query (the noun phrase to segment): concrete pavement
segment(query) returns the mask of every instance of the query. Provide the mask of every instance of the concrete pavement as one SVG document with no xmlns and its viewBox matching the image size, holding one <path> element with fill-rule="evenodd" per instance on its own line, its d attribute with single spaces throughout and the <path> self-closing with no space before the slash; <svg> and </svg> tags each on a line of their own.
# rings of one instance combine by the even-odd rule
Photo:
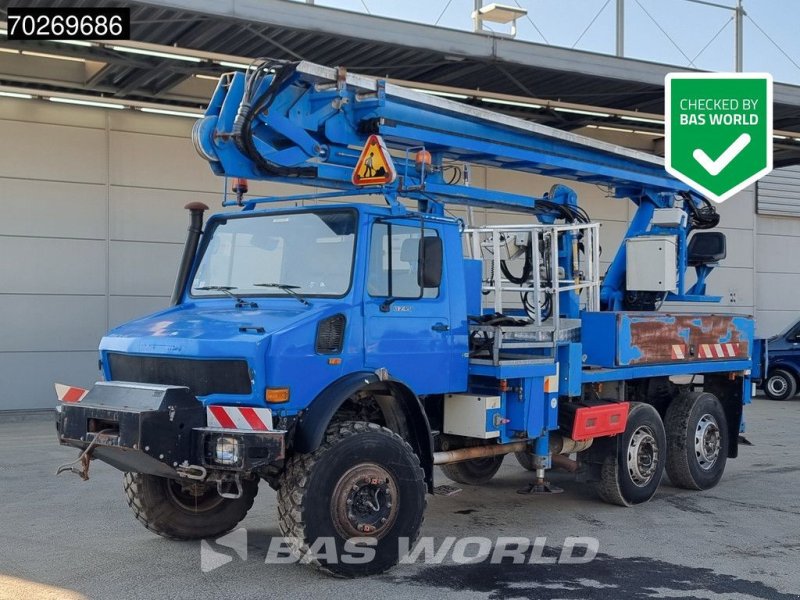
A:
<svg viewBox="0 0 800 600">
<path fill-rule="evenodd" d="M 601 504 L 590 486 L 579 484 L 566 475 L 555 476 L 565 493 L 555 496 L 524 496 L 515 494 L 531 477 L 509 456 L 497 477 L 484 488 L 466 488 L 454 497 L 431 496 L 422 534 L 440 542 L 448 536 L 483 536 L 494 540 L 500 536 L 546 537 L 547 552 L 558 552 L 567 536 L 591 536 L 600 541 L 597 559 L 585 564 L 443 564 L 400 565 L 383 576 L 353 581 L 331 579 L 301 565 L 264 565 L 269 539 L 278 536 L 274 493 L 263 483 L 255 505 L 241 525 L 248 531 L 248 560 L 237 558 L 206 574 L 200 570 L 200 542 L 172 542 L 153 535 L 134 520 L 123 495 L 120 473 L 101 463 L 92 463 L 91 481 L 83 482 L 73 475 L 54 476 L 57 466 L 74 459 L 77 451 L 58 446 L 50 418 L 8 422 L 0 417 L 0 599 L 41 598 L 322 598 L 621 598 L 800 599 L 800 447 L 800 399 L 782 403 L 758 399 L 747 411 L 748 435 L 754 446 L 741 448 L 740 458 L 730 461 L 721 485 L 707 492 L 688 492 L 664 483 L 652 502 L 630 509 Z"/>
</svg>

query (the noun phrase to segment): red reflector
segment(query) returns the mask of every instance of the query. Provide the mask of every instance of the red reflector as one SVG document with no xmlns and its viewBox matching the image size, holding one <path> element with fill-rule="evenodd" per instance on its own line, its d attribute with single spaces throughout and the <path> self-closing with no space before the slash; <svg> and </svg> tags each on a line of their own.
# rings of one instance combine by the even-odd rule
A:
<svg viewBox="0 0 800 600">
<path fill-rule="evenodd" d="M 571 437 L 576 440 L 584 440 L 597 437 L 610 436 L 621 433 L 625 430 L 629 408 L 629 402 L 612 403 L 595 406 L 578 408 L 575 414 L 572 433 Z"/>
</svg>

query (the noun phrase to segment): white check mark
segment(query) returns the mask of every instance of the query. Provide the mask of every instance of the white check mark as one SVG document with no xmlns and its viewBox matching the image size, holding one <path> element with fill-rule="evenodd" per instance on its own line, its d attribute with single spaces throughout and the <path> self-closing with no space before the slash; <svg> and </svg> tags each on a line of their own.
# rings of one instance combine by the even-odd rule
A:
<svg viewBox="0 0 800 600">
<path fill-rule="evenodd" d="M 698 148 L 693 151 L 693 156 L 698 163 L 708 172 L 713 176 L 717 175 L 729 165 L 744 149 L 751 142 L 751 136 L 746 133 L 742 133 L 716 160 L 712 160 L 704 150 Z"/>
</svg>

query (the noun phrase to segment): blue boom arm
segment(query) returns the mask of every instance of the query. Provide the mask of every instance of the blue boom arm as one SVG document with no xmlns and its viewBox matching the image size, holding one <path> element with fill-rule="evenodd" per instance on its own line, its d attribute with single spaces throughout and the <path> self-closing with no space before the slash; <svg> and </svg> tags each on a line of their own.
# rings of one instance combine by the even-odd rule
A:
<svg viewBox="0 0 800 600">
<path fill-rule="evenodd" d="M 690 225 L 698 223 L 697 215 L 710 210 L 707 202 L 665 171 L 661 159 L 651 155 L 412 90 L 379 80 L 307 63 L 277 66 L 263 61 L 248 72 L 223 75 L 204 115 L 196 124 L 193 133 L 195 146 L 217 175 L 265 180 L 339 190 L 331 195 L 382 194 L 394 209 L 402 211 L 398 196 L 418 201 L 420 212 L 441 214 L 445 204 L 528 212 L 547 222 L 574 214 L 578 203 L 574 192 L 565 186 L 556 186 L 540 198 L 469 186 L 466 176 L 455 182 L 459 163 L 529 173 L 607 186 L 617 198 L 630 198 L 638 207 L 625 238 L 651 233 L 676 234 L 679 242 L 678 290 L 666 299 L 689 301 L 719 300 L 704 295 L 704 278 L 690 290 L 685 289 L 684 274 L 687 268 L 686 241 Z M 364 189 L 353 184 L 351 177 L 363 146 L 370 134 L 379 134 L 395 155 L 398 177 L 392 184 Z M 604 280 L 600 300 L 609 309 L 621 309 L 625 280 L 625 246 L 623 242 Z M 674 207 L 680 198 L 689 217 L 683 225 L 656 230 L 650 225 L 654 209 Z M 430 163 L 417 161 L 421 151 L 430 156 Z M 251 201 L 284 200 L 285 196 Z"/>
</svg>

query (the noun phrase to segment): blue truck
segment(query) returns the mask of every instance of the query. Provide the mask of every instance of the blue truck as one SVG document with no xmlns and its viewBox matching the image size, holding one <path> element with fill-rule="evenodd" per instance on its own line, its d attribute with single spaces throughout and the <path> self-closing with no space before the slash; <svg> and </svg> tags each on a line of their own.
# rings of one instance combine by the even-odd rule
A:
<svg viewBox="0 0 800 600">
<path fill-rule="evenodd" d="M 673 485 L 699 491 L 718 484 L 728 459 L 737 456 L 743 416 L 762 358 L 752 318 L 712 311 L 664 312 L 662 302 L 716 303 L 705 288 L 708 276 L 726 253 L 714 206 L 668 174 L 657 157 L 333 68 L 261 60 L 246 72 L 223 75 L 204 115 L 193 128 L 193 143 L 215 174 L 233 180 L 228 211 L 204 219 L 204 204 L 189 204 L 190 226 L 170 308 L 110 330 L 99 346 L 103 379 L 89 391 L 62 386 L 56 421 L 60 443 L 81 450 L 72 470 L 87 479 L 91 460 L 102 460 L 124 472 L 124 489 L 135 517 L 156 534 L 179 540 L 217 536 L 235 527 L 252 505 L 262 479 L 278 493 L 278 524 L 297 552 L 321 569 L 340 576 L 368 575 L 389 569 L 418 535 L 437 464 L 449 479 L 468 486 L 488 483 L 509 453 L 532 473 L 526 494 L 559 493 L 546 473 L 556 465 L 580 473 L 607 502 L 629 507 L 654 496 L 666 471 Z M 471 185 L 475 166 L 596 184 L 637 209 L 607 269 L 601 269 L 599 230 L 571 188 L 559 182 L 539 195 L 513 193 Z M 352 564 L 313 554 L 315 539 L 332 539 L 340 552 L 359 539 L 375 551 L 368 564 Z M 247 198 L 246 178 L 309 187 L 309 193 Z M 518 213 L 510 225 L 484 225 L 474 213 L 487 208 Z"/>
</svg>

